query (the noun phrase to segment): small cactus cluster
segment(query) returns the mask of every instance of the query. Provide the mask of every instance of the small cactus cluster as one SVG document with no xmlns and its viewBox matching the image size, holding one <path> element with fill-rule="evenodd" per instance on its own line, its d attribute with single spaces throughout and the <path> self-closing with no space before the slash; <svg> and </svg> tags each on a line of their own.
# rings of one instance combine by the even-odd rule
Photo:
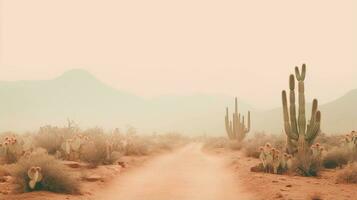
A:
<svg viewBox="0 0 357 200">
<path fill-rule="evenodd" d="M 283 173 L 289 170 L 292 170 L 293 162 L 297 162 L 296 161 L 295 157 L 291 154 L 286 153 L 279 150 L 273 147 L 270 143 L 266 143 L 265 145 L 260 147 L 259 150 L 260 150 L 260 154 L 259 158 L 263 167 L 265 172 L 270 173 L 278 174 L 279 173 Z M 320 159 L 321 161 L 324 151 L 324 147 L 323 147 L 318 143 L 311 145 L 312 159 L 319 161 Z"/>
<path fill-rule="evenodd" d="M 350 133 L 345 135 L 343 139 L 341 141 L 343 147 L 347 148 L 350 152 L 354 152 L 357 151 L 357 132 L 353 131 Z"/>
<path fill-rule="evenodd" d="M 27 149 L 24 148 L 24 144 L 26 144 L 21 140 L 20 140 L 15 136 L 6 136 L 0 144 L 0 157 L 3 157 L 7 163 L 15 162 L 24 154 Z"/>
<path fill-rule="evenodd" d="M 292 164 L 292 155 L 285 153 L 282 152 L 277 149 L 272 147 L 270 143 L 267 143 L 259 148 L 260 152 L 260 156 L 259 157 L 265 172 L 270 173 L 279 174 L 277 173 L 282 173 L 286 171 L 291 168 Z"/>
<path fill-rule="evenodd" d="M 239 142 L 243 141 L 247 134 L 250 130 L 251 123 L 250 118 L 250 111 L 248 111 L 248 115 L 247 124 L 245 124 L 245 117 L 239 113 L 238 112 L 238 105 L 237 98 L 235 98 L 235 111 L 232 116 L 232 120 L 229 119 L 229 112 L 228 107 L 226 108 L 225 125 L 227 134 L 229 139 L 232 140 L 238 140 Z"/>
<path fill-rule="evenodd" d="M 312 144 L 311 149 L 313 158 L 316 159 L 320 160 L 322 157 L 325 150 L 323 146 L 322 146 L 318 143 L 317 143 L 313 145 Z"/>
<path fill-rule="evenodd" d="M 37 184 L 41 182 L 43 177 L 42 172 L 42 171 L 41 167 L 32 167 L 28 170 L 27 174 L 29 179 L 28 187 L 29 186 L 31 190 L 34 190 L 35 189 Z"/>
<path fill-rule="evenodd" d="M 304 82 L 306 74 L 306 65 L 303 63 L 301 73 L 298 67 L 295 68 L 295 76 L 292 74 L 291 73 L 289 81 L 290 95 L 290 106 L 288 109 L 287 96 L 285 89 L 282 93 L 283 114 L 284 118 L 284 125 L 285 131 L 287 138 L 287 149 L 288 153 L 293 154 L 303 151 L 307 153 L 309 148 L 313 143 L 319 133 L 320 133 L 321 115 L 320 111 L 318 109 L 318 102 L 315 98 L 313 101 L 311 116 L 309 123 L 306 122 L 305 109 L 305 89 Z M 298 82 L 298 116 L 296 116 L 295 95 L 295 77 Z"/>
<path fill-rule="evenodd" d="M 80 157 L 81 148 L 84 144 L 90 140 L 91 139 L 87 136 L 81 135 L 82 134 L 78 134 L 73 137 L 74 138 L 68 139 L 67 139 L 62 143 L 61 147 L 63 154 L 63 158 L 67 160 L 78 160 Z M 56 153 L 56 157 L 61 157 L 60 155 L 61 155 L 59 151 L 57 152 Z"/>
</svg>

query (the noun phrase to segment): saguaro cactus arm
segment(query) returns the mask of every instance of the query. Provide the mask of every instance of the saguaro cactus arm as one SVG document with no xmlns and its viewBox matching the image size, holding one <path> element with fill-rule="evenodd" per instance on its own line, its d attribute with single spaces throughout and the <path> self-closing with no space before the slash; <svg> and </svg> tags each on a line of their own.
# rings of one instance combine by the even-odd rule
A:
<svg viewBox="0 0 357 200">
<path fill-rule="evenodd" d="M 283 110 L 284 126 L 285 132 L 287 136 L 287 148 L 290 153 L 296 153 L 298 150 L 298 148 L 307 149 L 306 147 L 312 145 L 316 137 L 320 131 L 321 118 L 321 114 L 318 110 L 318 101 L 314 98 L 312 109 L 311 118 L 309 123 L 307 124 L 306 120 L 305 109 L 305 89 L 304 82 L 306 75 L 306 65 L 303 63 L 301 72 L 297 66 L 295 69 L 295 75 L 290 75 L 289 79 L 290 99 L 290 110 L 288 110 L 288 105 L 286 91 L 282 91 L 282 100 Z M 298 120 L 296 120 L 295 92 L 295 78 L 295 76 L 298 83 L 298 102 L 299 106 L 298 111 Z"/>
<path fill-rule="evenodd" d="M 294 75 L 291 74 L 289 78 L 289 82 L 290 96 L 290 123 L 292 133 L 297 139 L 298 135 L 298 131 L 296 115 L 295 97 L 295 79 Z"/>
<path fill-rule="evenodd" d="M 231 123 L 229 119 L 229 112 L 227 107 L 226 109 L 225 124 L 227 134 L 229 138 L 230 139 L 234 139 L 234 137 L 232 128 L 233 128 Z"/>
</svg>

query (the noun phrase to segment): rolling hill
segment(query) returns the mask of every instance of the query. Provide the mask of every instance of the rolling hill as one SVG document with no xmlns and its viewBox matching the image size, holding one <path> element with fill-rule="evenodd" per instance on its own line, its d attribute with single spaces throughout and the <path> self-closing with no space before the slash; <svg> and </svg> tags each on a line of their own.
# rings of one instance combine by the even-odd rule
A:
<svg viewBox="0 0 357 200">
<path fill-rule="evenodd" d="M 211 95 L 199 94 L 187 96 L 162 96 L 150 99 L 144 98 L 112 88 L 101 82 L 85 70 L 70 70 L 54 80 L 8 82 L 0 81 L 0 131 L 12 130 L 17 131 L 36 130 L 41 126 L 48 124 L 61 126 L 65 124 L 67 118 L 74 119 L 83 128 L 99 126 L 109 129 L 118 127 L 124 130 L 127 125 L 135 126 L 142 132 L 147 133 L 173 131 L 184 132 L 188 134 L 200 134 L 205 133 L 219 135 L 225 134 L 223 119 L 226 105 L 233 106 L 233 97 L 220 95 Z M 344 96 L 320 107 L 323 114 L 323 123 L 322 127 L 325 132 L 345 132 L 357 128 L 357 109 L 355 105 L 357 101 L 357 90 L 353 90 Z M 263 130 L 273 133 L 282 133 L 282 113 L 281 108 L 264 111 L 259 111 L 240 101 L 239 105 L 240 111 L 246 113 L 247 109 L 252 110 L 252 128 L 259 131 Z"/>
<path fill-rule="evenodd" d="M 84 70 L 72 70 L 53 80 L 31 81 L 0 82 L 0 131 L 11 130 L 19 131 L 32 130 L 36 130 L 41 126 L 48 124 L 57 125 L 65 125 L 67 118 L 73 119 L 80 124 L 81 127 L 88 127 L 99 126 L 110 129 L 117 127 L 124 128 L 129 124 L 144 132 L 150 133 L 156 131 L 174 131 L 192 133 L 222 133 L 224 110 L 225 105 L 231 104 L 233 100 L 230 96 L 208 95 L 200 94 L 188 96 L 164 96 L 148 99 L 140 97 L 114 89 L 106 85 Z M 241 109 L 246 110 L 249 106 L 241 104 Z"/>
</svg>

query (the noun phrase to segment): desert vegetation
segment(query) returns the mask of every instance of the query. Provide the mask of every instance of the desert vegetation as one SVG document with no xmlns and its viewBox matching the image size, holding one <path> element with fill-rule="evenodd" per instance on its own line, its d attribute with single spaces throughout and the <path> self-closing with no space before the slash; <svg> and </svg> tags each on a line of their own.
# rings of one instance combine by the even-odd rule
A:
<svg viewBox="0 0 357 200">
<path fill-rule="evenodd" d="M 319 110 L 318 99 L 313 99 L 311 107 L 311 116 L 307 118 L 306 114 L 305 89 L 306 67 L 304 63 L 301 68 L 295 67 L 295 74 L 289 75 L 289 99 L 286 90 L 282 91 L 283 134 L 268 134 L 264 132 L 256 132 L 252 134 L 248 134 L 251 130 L 251 115 L 249 110 L 246 117 L 238 111 L 238 101 L 235 97 L 234 111 L 231 117 L 227 106 L 225 118 L 225 127 L 227 136 L 217 137 L 207 137 L 206 135 L 190 139 L 175 133 L 145 135 L 137 134 L 135 128 L 131 127 L 123 134 L 118 128 L 108 132 L 99 127 L 82 130 L 74 121 L 68 120 L 67 125 L 62 127 L 48 125 L 40 128 L 37 132 L 22 134 L 7 132 L 0 134 L 0 181 L 6 182 L 11 176 L 12 182 L 16 185 L 15 190 L 21 193 L 36 191 L 48 191 L 56 193 L 73 194 L 81 194 L 81 183 L 85 180 L 97 180 L 98 178 L 92 174 L 93 170 L 106 166 L 115 166 L 115 170 L 127 167 L 127 161 L 123 158 L 146 157 L 176 149 L 190 142 L 203 143 L 203 150 L 222 149 L 218 153 L 228 151 L 245 158 L 248 164 L 255 163 L 249 167 L 251 173 L 262 174 L 272 176 L 283 175 L 288 178 L 295 177 L 321 177 L 321 173 L 334 171 L 335 175 L 333 176 L 335 184 L 357 184 L 357 132 L 353 131 L 343 135 L 332 135 L 321 132 L 322 114 Z M 314 193 L 309 196 L 310 199 L 322 199 L 322 194 Z M 195 156 L 203 154 L 197 152 L 196 146 L 187 147 L 196 152 Z M 82 168 L 77 171 L 72 168 Z M 273 183 L 278 182 L 274 178 Z M 289 183 L 286 187 L 292 187 Z M 185 155 L 189 154 L 187 149 Z"/>
<path fill-rule="evenodd" d="M 321 113 L 318 109 L 318 103 L 317 98 L 313 100 L 310 120 L 306 121 L 305 88 L 304 82 L 306 75 L 306 65 L 303 64 L 301 70 L 297 67 L 295 69 L 295 75 L 290 75 L 289 79 L 290 99 L 290 107 L 288 103 L 286 90 L 282 92 L 283 118 L 284 122 L 285 140 L 285 145 L 276 144 L 276 139 L 264 140 L 264 136 L 259 136 L 254 139 L 258 142 L 249 143 L 245 148 L 247 152 L 247 156 L 259 157 L 261 162 L 258 166 L 252 167 L 252 171 L 261 171 L 269 173 L 281 174 L 285 173 L 290 174 L 297 174 L 303 176 L 318 176 L 321 169 L 326 168 L 342 168 L 347 165 L 349 165 L 339 176 L 338 180 L 345 180 L 341 177 L 346 176 L 346 180 L 343 182 L 354 183 L 347 177 L 353 177 L 354 162 L 356 158 L 356 132 L 353 131 L 343 137 L 339 136 L 326 136 L 326 134 L 321 134 Z M 298 109 L 296 106 L 295 78 L 298 83 Z M 255 150 L 259 148 L 259 153 Z"/>
<path fill-rule="evenodd" d="M 0 135 L 0 180 L 4 177 L 11 177 L 16 185 L 15 190 L 18 192 L 28 192 L 41 190 L 58 193 L 75 194 L 81 193 L 81 173 L 76 173 L 71 170 L 71 166 L 84 166 L 89 169 L 95 168 L 102 165 L 115 165 L 119 167 L 126 167 L 126 162 L 121 158 L 133 156 L 139 157 L 151 155 L 172 150 L 186 143 L 187 138 L 175 133 L 144 135 L 136 134 L 135 129 L 131 128 L 125 133 L 121 133 L 116 129 L 110 133 L 106 133 L 102 128 L 92 128 L 85 130 L 81 130 L 73 121 L 68 121 L 68 125 L 64 127 L 47 126 L 41 127 L 37 133 L 27 134 L 20 134 L 7 132 Z"/>
<path fill-rule="evenodd" d="M 338 186 L 342 191 L 344 187 L 350 188 L 344 184 L 357 184 L 356 179 L 357 169 L 356 165 L 357 155 L 357 132 L 334 134 L 324 133 L 321 127 L 322 123 L 322 114 L 319 110 L 317 99 L 312 100 L 310 116 L 307 119 L 306 112 L 307 106 L 305 100 L 305 88 L 306 66 L 304 63 L 301 68 L 295 67 L 295 74 L 291 74 L 289 78 L 289 98 L 286 91 L 282 91 L 283 134 L 270 134 L 263 132 L 256 132 L 245 137 L 247 132 L 238 132 L 235 124 L 242 125 L 237 109 L 237 101 L 235 111 L 233 115 L 233 120 L 239 120 L 235 122 L 229 121 L 228 109 L 226 110 L 225 123 L 228 137 L 206 139 L 204 147 L 207 149 L 223 149 L 215 152 L 224 152 L 228 151 L 233 153 L 236 165 L 236 169 L 240 169 L 240 173 L 246 173 L 241 168 L 245 166 L 242 162 L 252 163 L 248 168 L 252 174 L 246 177 L 246 181 L 251 181 L 259 177 L 254 184 L 260 184 L 265 181 L 270 181 L 281 187 L 275 198 L 283 198 L 281 191 L 288 191 L 285 187 L 291 187 L 296 180 L 303 182 L 307 180 L 302 178 L 309 177 L 316 182 L 313 184 L 320 184 L 321 180 L 328 180 L 328 184 L 343 184 Z M 319 190 L 315 189 L 304 197 L 310 199 L 325 199 L 326 194 L 321 186 Z M 233 141 L 239 144 L 239 148 L 231 148 L 229 144 Z M 316 188 L 308 181 L 307 187 Z M 267 176 L 254 175 L 254 173 L 263 173 Z M 284 185 L 283 181 L 288 181 L 292 183 Z M 236 134 L 240 134 L 243 137 L 237 137 Z M 282 179 L 276 175 L 283 175 Z M 288 199 L 289 194 L 284 194 Z M 242 175 L 243 180 L 246 175 Z M 301 177 L 301 180 L 295 177 Z M 250 130 L 243 128 L 242 130 Z"/>
</svg>

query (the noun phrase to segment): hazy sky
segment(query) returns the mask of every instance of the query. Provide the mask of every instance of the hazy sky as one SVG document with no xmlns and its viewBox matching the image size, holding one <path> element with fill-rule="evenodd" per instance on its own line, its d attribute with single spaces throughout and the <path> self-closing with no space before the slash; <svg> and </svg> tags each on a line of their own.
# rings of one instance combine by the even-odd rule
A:
<svg viewBox="0 0 357 200">
<path fill-rule="evenodd" d="M 307 97 L 312 98 L 312 94 L 324 102 L 332 100 L 357 86 L 357 0 L 301 0 L 297 1 L 285 0 L 230 0 L 211 1 L 207 0 L 180 0 L 176 1 L 164 0 L 132 0 L 128 1 L 108 0 L 1 0 L 0 37 L 0 80 L 43 79 L 53 78 L 72 68 L 82 68 L 91 72 L 99 79 L 117 88 L 148 97 L 166 94 L 218 93 L 238 96 L 261 109 L 280 105 L 280 91 L 288 87 L 288 74 L 293 72 L 293 67 L 304 62 L 308 63 Z"/>
</svg>

